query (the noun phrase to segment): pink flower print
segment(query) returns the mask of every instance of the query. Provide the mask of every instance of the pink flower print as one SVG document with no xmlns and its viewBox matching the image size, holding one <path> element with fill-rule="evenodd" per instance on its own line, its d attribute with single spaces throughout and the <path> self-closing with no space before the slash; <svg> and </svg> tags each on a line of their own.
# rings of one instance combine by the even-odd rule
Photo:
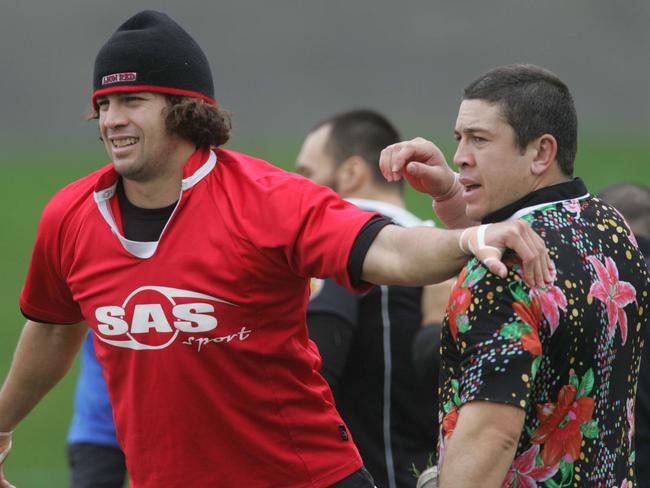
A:
<svg viewBox="0 0 650 488">
<path fill-rule="evenodd" d="M 543 315 L 549 324 L 551 335 L 555 332 L 559 324 L 560 316 L 559 309 L 566 312 L 567 304 L 567 300 L 563 292 L 559 287 L 553 285 L 546 288 L 531 289 L 529 293 L 531 300 L 536 297 L 539 299 Z"/>
<path fill-rule="evenodd" d="M 537 488 L 537 481 L 544 481 L 555 475 L 559 467 L 559 463 L 551 467 L 542 466 L 535 466 L 535 461 L 540 449 L 539 445 L 533 445 L 532 447 L 515 459 L 510 467 L 501 488 L 517 487 L 528 488 Z"/>
<path fill-rule="evenodd" d="M 580 203 L 577 199 L 573 199 L 573 200 L 564 201 L 563 204 L 563 208 L 568 211 L 572 213 L 576 214 L 575 218 L 578 219 L 580 218 L 581 208 Z"/>
<path fill-rule="evenodd" d="M 595 269 L 599 281 L 593 282 L 588 295 L 595 297 L 604 303 L 607 309 L 608 323 L 608 333 L 610 338 L 614 336 L 617 322 L 621 331 L 622 344 L 625 344 L 627 336 L 627 317 L 623 308 L 632 302 L 636 302 L 636 290 L 630 283 L 623 281 L 619 281 L 619 275 L 617 267 L 614 261 L 609 257 L 605 257 L 605 264 L 601 263 L 595 256 L 588 256 L 587 259 Z"/>
<path fill-rule="evenodd" d="M 628 488 L 629 486 L 628 480 L 626 479 L 624 479 L 622 483 L 620 488 Z"/>
<path fill-rule="evenodd" d="M 632 450 L 632 440 L 634 436 L 635 432 L 635 428 L 634 405 L 634 398 L 628 398 L 626 405 L 627 415 L 627 419 L 629 427 L 628 436 L 629 449 Z"/>
</svg>

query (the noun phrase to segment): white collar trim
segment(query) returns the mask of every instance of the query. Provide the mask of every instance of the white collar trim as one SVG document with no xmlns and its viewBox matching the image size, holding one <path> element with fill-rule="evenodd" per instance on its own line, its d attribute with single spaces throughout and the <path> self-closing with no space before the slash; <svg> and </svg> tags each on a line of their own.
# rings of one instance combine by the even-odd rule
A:
<svg viewBox="0 0 650 488">
<path fill-rule="evenodd" d="M 579 197 L 543 203 L 520 209 L 511 216 L 506 220 L 515 220 L 520 218 L 540 208 L 574 200 L 582 200 L 590 197 L 591 195 L 588 193 Z"/>
<path fill-rule="evenodd" d="M 94 193 L 94 199 L 102 216 L 109 226 L 112 232 L 118 239 L 126 251 L 138 258 L 143 259 L 147 259 L 154 255 L 160 241 L 151 241 L 147 242 L 133 241 L 126 238 L 120 233 L 110 206 L 109 200 L 115 195 L 117 182 L 108 188 Z M 217 161 L 216 154 L 210 150 L 210 154 L 206 162 L 194 173 L 190 176 L 182 180 L 180 196 L 161 234 L 161 239 L 177 209 L 184 191 L 194 186 L 202 179 L 210 173 L 215 166 Z"/>
</svg>

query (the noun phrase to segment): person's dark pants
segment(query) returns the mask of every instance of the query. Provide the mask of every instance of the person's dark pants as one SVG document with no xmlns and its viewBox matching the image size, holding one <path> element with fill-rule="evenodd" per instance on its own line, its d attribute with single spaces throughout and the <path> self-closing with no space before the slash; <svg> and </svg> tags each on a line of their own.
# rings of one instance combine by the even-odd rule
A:
<svg viewBox="0 0 650 488">
<path fill-rule="evenodd" d="M 87 443 L 76 443 L 68 446 L 68 457 L 72 473 L 71 488 L 122 488 L 125 480 L 126 469 L 123 452 L 118 448 Z M 331 486 L 330 488 L 375 488 L 374 481 L 369 472 L 363 467 L 347 477 Z"/>
<path fill-rule="evenodd" d="M 362 468 L 340 481 L 331 486 L 330 488 L 375 488 L 374 480 L 368 471 L 363 467 Z"/>
<path fill-rule="evenodd" d="M 89 443 L 75 443 L 68 446 L 68 459 L 71 470 L 71 488 L 123 488 L 126 474 L 126 467 L 123 453 L 119 448 Z"/>
</svg>

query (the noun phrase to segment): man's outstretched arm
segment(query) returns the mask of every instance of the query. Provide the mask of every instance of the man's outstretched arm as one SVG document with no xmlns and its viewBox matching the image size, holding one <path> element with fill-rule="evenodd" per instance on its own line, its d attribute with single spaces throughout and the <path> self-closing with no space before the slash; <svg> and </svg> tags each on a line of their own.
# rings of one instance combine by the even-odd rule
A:
<svg viewBox="0 0 650 488">
<path fill-rule="evenodd" d="M 392 284 L 410 286 L 419 286 L 443 281 L 458 273 L 466 261 L 469 253 L 476 255 L 487 267 L 493 273 L 503 277 L 507 275 L 507 267 L 500 261 L 502 249 L 508 248 L 514 250 L 523 263 L 525 281 L 532 286 L 541 287 L 552 282 L 552 265 L 543 241 L 532 229 L 528 223 L 520 220 L 515 220 L 466 229 L 462 231 L 419 227 L 407 229 L 392 225 L 384 227 L 377 235 L 367 252 L 362 269 L 362 280 L 377 284 Z"/>
<path fill-rule="evenodd" d="M 0 432 L 11 433 L 17 425 L 63 377 L 69 369 L 85 339 L 87 328 L 85 323 L 66 325 L 45 324 L 28 320 L 21 334 L 14 356 L 10 370 L 0 392 Z M 12 435 L 0 435 L 0 454 L 8 451 L 11 441 Z M 2 468 L 4 463 L 0 463 L 0 488 L 7 488 L 13 486 L 5 480 Z"/>
</svg>

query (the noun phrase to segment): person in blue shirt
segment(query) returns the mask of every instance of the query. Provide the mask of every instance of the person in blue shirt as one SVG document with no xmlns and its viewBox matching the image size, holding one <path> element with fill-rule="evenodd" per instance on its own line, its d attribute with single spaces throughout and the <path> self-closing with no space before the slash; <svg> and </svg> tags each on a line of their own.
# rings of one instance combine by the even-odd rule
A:
<svg viewBox="0 0 650 488">
<path fill-rule="evenodd" d="M 68 446 L 68 458 L 71 470 L 71 488 L 122 488 L 126 475 L 124 455 L 117 441 L 111 405 L 101 367 L 96 357 L 93 342 L 93 332 L 89 331 L 81 351 L 80 372 L 76 387 L 73 418 L 70 427 L 67 440 Z"/>
</svg>

